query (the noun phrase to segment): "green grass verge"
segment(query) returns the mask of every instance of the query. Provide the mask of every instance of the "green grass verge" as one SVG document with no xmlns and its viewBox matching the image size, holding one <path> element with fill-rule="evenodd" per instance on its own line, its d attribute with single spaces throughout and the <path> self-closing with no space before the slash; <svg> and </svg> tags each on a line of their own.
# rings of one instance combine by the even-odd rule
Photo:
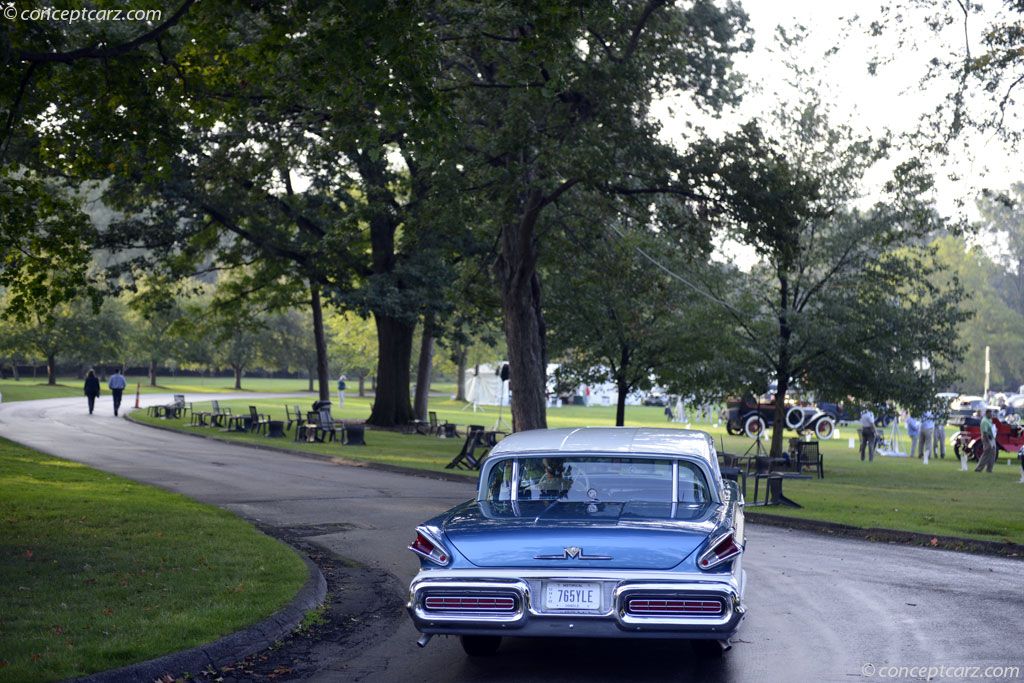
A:
<svg viewBox="0 0 1024 683">
<path fill-rule="evenodd" d="M 262 620 L 289 602 L 306 580 L 306 567 L 300 558 L 285 545 L 262 534 L 231 513 L 76 463 L 48 456 L 0 439 L 0 525 L 0 681 L 55 680 L 107 670 L 206 643 Z"/>
<path fill-rule="evenodd" d="M 57 377 L 57 385 L 47 385 L 45 376 L 41 378 L 22 378 L 19 382 L 9 378 L 0 380 L 0 393 L 4 402 L 83 396 L 83 379 L 71 377 Z M 128 376 L 125 400 L 133 399 L 137 384 L 141 382 L 142 395 L 156 393 L 219 393 L 235 391 L 233 377 L 158 377 L 156 387 L 149 386 L 148 377 Z M 308 391 L 308 379 L 242 378 L 242 391 L 292 393 Z M 105 382 L 101 382 L 103 395 L 109 394 Z"/>
<path fill-rule="evenodd" d="M 797 517 L 825 520 L 864 527 L 879 527 L 1024 544 L 1024 484 L 1018 484 L 1021 472 L 1015 457 L 1009 467 L 1004 452 L 993 474 L 962 472 L 950 449 L 945 460 L 933 460 L 926 466 L 916 459 L 877 456 L 874 463 L 860 463 L 858 451 L 848 447 L 848 437 L 857 435 L 854 427 L 840 427 L 840 437 L 823 443 L 826 477 L 822 480 L 786 480 L 785 494 L 804 506 L 802 510 L 772 505 L 764 511 Z M 182 427 L 182 421 L 145 418 L 139 410 L 133 416 L 142 421 L 179 427 L 233 441 L 269 444 L 279 447 L 440 472 L 457 453 L 463 441 L 385 432 L 368 432 L 366 447 L 344 447 L 334 444 L 297 444 L 289 438 L 273 440 L 257 435 L 218 432 L 214 430 Z M 548 427 L 614 425 L 614 407 L 588 407 L 573 406 L 547 410 Z M 474 412 L 453 401 L 433 400 L 430 406 L 442 421 L 493 427 L 498 417 L 497 407 L 486 407 L 486 412 Z M 722 450 L 743 453 L 752 445 L 750 439 L 727 435 L 723 426 L 696 422 L 691 427 L 709 432 Z M 633 426 L 685 426 L 667 424 L 662 407 L 628 406 L 625 424 Z M 280 420 L 285 412 L 284 400 L 222 401 L 236 413 L 246 412 L 250 404 Z M 369 414 L 369 398 L 347 397 L 344 410 L 333 409 L 335 418 L 361 420 Z M 748 496 L 753 496 L 753 478 L 748 481 Z M 501 417 L 511 420 L 506 406 Z M 209 403 L 199 403 L 197 409 L 209 408 Z M 309 401 L 299 404 L 305 411 Z"/>
</svg>

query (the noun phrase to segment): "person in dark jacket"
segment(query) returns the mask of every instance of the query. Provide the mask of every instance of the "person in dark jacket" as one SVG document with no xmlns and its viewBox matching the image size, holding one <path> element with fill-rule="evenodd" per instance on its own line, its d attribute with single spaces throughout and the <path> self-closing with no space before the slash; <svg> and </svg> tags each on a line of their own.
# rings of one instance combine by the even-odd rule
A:
<svg viewBox="0 0 1024 683">
<path fill-rule="evenodd" d="M 100 393 L 100 384 L 98 379 L 95 375 L 94 370 L 90 369 L 87 373 L 84 385 L 84 392 L 88 400 L 89 414 L 93 414 L 94 406 L 96 398 Z"/>
</svg>

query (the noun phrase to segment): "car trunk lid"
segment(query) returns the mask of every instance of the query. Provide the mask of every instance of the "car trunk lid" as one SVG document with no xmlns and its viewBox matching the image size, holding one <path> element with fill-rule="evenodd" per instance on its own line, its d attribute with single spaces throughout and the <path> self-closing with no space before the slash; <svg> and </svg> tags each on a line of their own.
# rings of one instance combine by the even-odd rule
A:
<svg viewBox="0 0 1024 683">
<path fill-rule="evenodd" d="M 665 570 L 676 566 L 700 547 L 717 525 L 719 505 L 713 504 L 687 506 L 656 503 L 582 503 L 558 501 L 531 501 L 515 503 L 471 503 L 454 510 L 445 522 L 444 531 L 457 550 L 476 566 L 487 567 L 534 568 L 549 566 L 554 569 L 583 568 Z"/>
</svg>

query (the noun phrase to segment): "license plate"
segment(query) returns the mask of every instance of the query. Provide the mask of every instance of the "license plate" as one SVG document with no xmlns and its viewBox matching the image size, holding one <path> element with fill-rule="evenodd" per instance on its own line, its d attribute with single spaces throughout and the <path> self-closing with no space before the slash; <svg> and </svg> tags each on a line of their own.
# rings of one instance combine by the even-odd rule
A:
<svg viewBox="0 0 1024 683">
<path fill-rule="evenodd" d="M 550 582 L 546 586 L 545 603 L 547 609 L 600 609 L 601 590 L 599 583 L 584 583 Z"/>
</svg>

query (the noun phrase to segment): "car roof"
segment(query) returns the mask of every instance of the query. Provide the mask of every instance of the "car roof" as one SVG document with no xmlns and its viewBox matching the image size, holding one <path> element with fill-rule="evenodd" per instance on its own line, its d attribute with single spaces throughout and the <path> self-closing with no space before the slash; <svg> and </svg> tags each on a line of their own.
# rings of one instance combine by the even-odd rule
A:
<svg viewBox="0 0 1024 683">
<path fill-rule="evenodd" d="M 491 451 L 491 456 L 513 453 L 546 452 L 589 452 L 645 454 L 690 455 L 711 461 L 712 445 L 709 436 L 703 431 L 667 428 L 619 427 L 578 427 L 527 431 L 515 433 L 501 440 Z"/>
</svg>

